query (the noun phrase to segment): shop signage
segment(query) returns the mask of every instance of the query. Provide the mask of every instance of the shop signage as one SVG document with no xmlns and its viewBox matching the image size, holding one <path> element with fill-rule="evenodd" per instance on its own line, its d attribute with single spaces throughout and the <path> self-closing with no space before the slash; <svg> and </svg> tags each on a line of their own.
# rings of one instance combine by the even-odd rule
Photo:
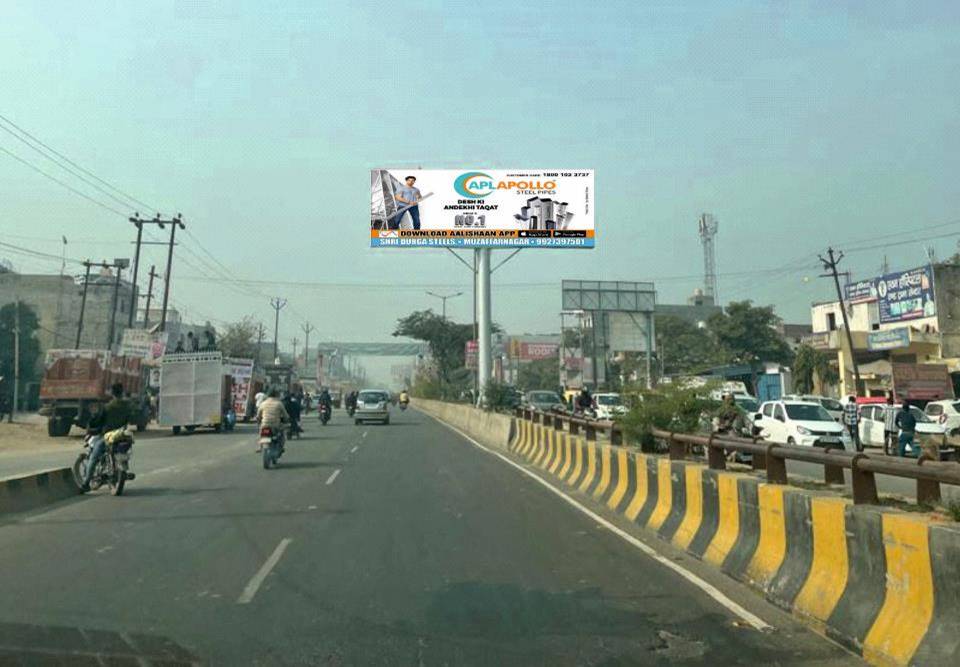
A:
<svg viewBox="0 0 960 667">
<path fill-rule="evenodd" d="M 943 364 L 922 364 L 892 363 L 892 370 L 895 393 L 900 398 L 919 400 L 929 400 L 948 399 L 954 397 L 952 382 L 947 366 Z"/>
<path fill-rule="evenodd" d="M 867 350 L 878 351 L 896 349 L 909 347 L 910 341 L 909 329 L 906 327 L 899 327 L 899 328 L 882 331 L 870 332 L 867 337 Z"/>
<path fill-rule="evenodd" d="M 905 271 L 887 274 L 880 277 L 858 281 L 846 286 L 845 295 L 846 303 L 851 304 L 877 301 L 880 323 L 891 323 L 936 316 L 933 283 L 933 272 L 929 265 Z"/>
</svg>

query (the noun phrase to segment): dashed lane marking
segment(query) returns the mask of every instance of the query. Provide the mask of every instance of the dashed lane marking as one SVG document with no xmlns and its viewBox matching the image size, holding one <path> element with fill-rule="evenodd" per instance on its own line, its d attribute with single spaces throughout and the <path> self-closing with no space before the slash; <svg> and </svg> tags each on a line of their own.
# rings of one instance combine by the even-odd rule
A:
<svg viewBox="0 0 960 667">
<path fill-rule="evenodd" d="M 270 556 L 264 563 L 259 570 L 248 583 L 244 590 L 238 599 L 236 604 L 247 604 L 251 602 L 262 584 L 271 571 L 277 564 L 288 546 L 292 542 L 292 538 L 283 538 Z"/>
<path fill-rule="evenodd" d="M 340 472 L 340 469 L 336 469 L 325 482 L 326 485 L 330 485 L 335 481 L 338 476 Z"/>
</svg>

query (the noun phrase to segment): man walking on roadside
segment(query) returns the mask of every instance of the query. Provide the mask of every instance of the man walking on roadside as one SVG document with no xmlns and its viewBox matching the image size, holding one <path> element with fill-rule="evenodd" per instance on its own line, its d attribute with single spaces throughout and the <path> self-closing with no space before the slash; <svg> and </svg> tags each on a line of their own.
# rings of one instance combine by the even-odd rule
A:
<svg viewBox="0 0 960 667">
<path fill-rule="evenodd" d="M 859 419 L 858 408 L 855 395 L 849 395 L 848 401 L 844 407 L 844 423 L 853 442 L 856 450 L 859 452 L 863 450 L 859 435 L 858 425 Z"/>
<path fill-rule="evenodd" d="M 914 441 L 916 425 L 917 421 L 906 401 L 904 401 L 901 408 L 896 417 L 896 426 L 900 428 L 899 443 L 899 456 L 903 457 L 907 455 L 907 447 L 908 445 L 912 456 L 914 453 Z"/>
<path fill-rule="evenodd" d="M 895 447 L 897 442 L 897 426 L 896 422 L 898 410 L 894 404 L 892 395 L 887 397 L 887 402 L 884 408 L 884 441 L 883 446 L 885 455 L 893 455 L 896 451 Z"/>
</svg>

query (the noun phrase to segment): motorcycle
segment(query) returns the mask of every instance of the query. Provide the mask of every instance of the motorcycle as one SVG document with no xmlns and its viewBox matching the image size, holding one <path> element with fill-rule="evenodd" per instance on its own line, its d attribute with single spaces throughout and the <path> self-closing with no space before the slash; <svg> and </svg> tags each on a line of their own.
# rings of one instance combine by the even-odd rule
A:
<svg viewBox="0 0 960 667">
<path fill-rule="evenodd" d="M 259 434 L 258 444 L 262 454 L 263 469 L 268 469 L 272 466 L 276 466 L 279 459 L 282 455 L 284 450 L 284 429 L 275 429 L 269 426 L 261 426 Z"/>
<path fill-rule="evenodd" d="M 332 410 L 331 406 L 327 405 L 321 405 L 319 409 L 319 418 L 323 426 L 330 420 Z"/>
<path fill-rule="evenodd" d="M 132 446 L 135 440 L 125 427 L 104 434 L 106 446 L 103 454 L 100 458 L 90 478 L 90 489 L 93 490 L 105 485 L 109 485 L 112 495 L 119 496 L 123 493 L 126 481 L 131 481 L 136 478 L 134 473 L 128 472 Z M 94 435 L 85 437 L 83 450 L 77 457 L 72 468 L 74 478 L 78 488 L 82 488 L 84 475 L 86 471 L 88 460 L 92 453 Z"/>
<path fill-rule="evenodd" d="M 407 401 L 400 401 L 399 406 L 401 411 L 405 411 L 407 408 L 409 402 Z"/>
</svg>

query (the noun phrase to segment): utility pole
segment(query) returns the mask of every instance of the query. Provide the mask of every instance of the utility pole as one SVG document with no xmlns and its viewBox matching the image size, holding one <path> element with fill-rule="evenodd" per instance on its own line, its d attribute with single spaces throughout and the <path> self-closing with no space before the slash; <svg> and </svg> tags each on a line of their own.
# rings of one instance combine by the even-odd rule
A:
<svg viewBox="0 0 960 667">
<path fill-rule="evenodd" d="M 15 318 L 13 331 L 14 337 L 14 371 L 13 402 L 8 419 L 8 423 L 12 423 L 13 419 L 13 414 L 17 411 L 19 398 L 20 372 L 20 300 L 18 296 L 15 302 Z"/>
<path fill-rule="evenodd" d="M 305 336 L 304 343 L 304 366 L 306 369 L 309 365 L 309 337 L 311 332 L 315 330 L 315 328 L 309 322 L 302 324 L 301 328 L 304 332 Z"/>
<path fill-rule="evenodd" d="M 144 329 L 148 329 L 149 316 L 152 297 L 154 279 L 158 275 L 155 271 L 155 265 L 152 265 L 149 273 L 149 278 L 148 289 L 146 297 L 145 311 L 143 327 Z"/>
<path fill-rule="evenodd" d="M 111 315 L 107 345 L 107 350 L 112 350 L 114 341 L 116 318 L 116 314 L 119 298 L 119 290 L 121 279 L 122 270 L 129 265 L 129 260 L 125 258 L 116 258 L 113 265 L 116 275 L 111 304 Z"/>
<path fill-rule="evenodd" d="M 164 277 L 164 292 L 161 316 L 160 330 L 165 332 L 166 319 L 168 307 L 170 283 L 171 278 L 173 250 L 175 243 L 175 233 L 178 226 L 182 229 L 186 229 L 179 212 L 176 217 L 163 222 L 171 224 L 171 233 L 168 252 L 166 271 Z"/>
<path fill-rule="evenodd" d="M 274 351 L 273 356 L 274 360 L 276 360 L 278 356 L 278 346 L 279 314 L 281 309 L 287 304 L 287 300 L 279 297 L 273 297 L 270 302 L 275 311 Z"/>
<path fill-rule="evenodd" d="M 837 266 L 844 256 L 841 250 L 836 256 L 831 246 L 828 250 L 828 258 L 826 259 L 821 255 L 818 256 L 823 265 L 825 270 L 831 273 L 821 274 L 821 277 L 832 277 L 835 285 L 848 345 L 850 352 L 850 359 L 854 373 L 855 383 L 854 394 L 858 394 L 860 390 L 861 382 L 858 364 L 856 361 L 854 347 L 847 314 L 839 281 L 839 275 L 837 270 Z"/>
<path fill-rule="evenodd" d="M 78 322 L 77 335 L 75 345 L 75 350 L 80 348 L 87 295 L 91 267 L 95 264 L 86 259 L 83 263 L 85 270 L 82 295 L 81 306 Z"/>
<path fill-rule="evenodd" d="M 160 215 L 158 212 L 153 220 L 148 220 L 140 219 L 138 211 L 134 217 L 127 219 L 136 226 L 137 232 L 136 243 L 133 267 L 132 286 L 133 303 L 137 304 L 138 276 L 139 263 L 141 247 L 143 244 L 142 239 L 143 225 L 148 224 L 156 224 L 160 229 L 164 229 L 166 222 L 160 219 Z M 128 328 L 133 328 L 136 308 L 134 307 L 131 311 L 128 322 Z"/>
<path fill-rule="evenodd" d="M 265 331 L 264 330 L 264 326 L 262 322 L 258 322 L 258 326 L 257 343 L 255 357 L 255 366 L 259 366 L 261 361 L 261 347 Z"/>
</svg>

